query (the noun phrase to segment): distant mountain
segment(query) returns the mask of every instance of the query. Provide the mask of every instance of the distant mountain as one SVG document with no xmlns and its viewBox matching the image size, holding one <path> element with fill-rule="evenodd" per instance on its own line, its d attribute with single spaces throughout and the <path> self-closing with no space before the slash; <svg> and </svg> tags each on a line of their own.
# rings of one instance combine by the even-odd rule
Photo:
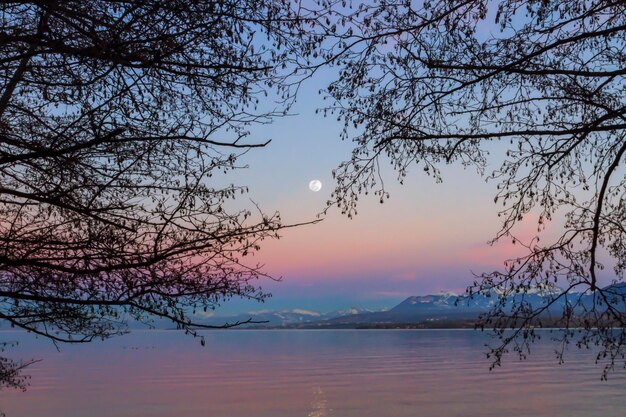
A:
<svg viewBox="0 0 626 417">
<path fill-rule="evenodd" d="M 626 283 L 624 282 L 620 282 L 603 288 L 604 291 L 609 293 L 613 295 L 621 296 L 621 298 L 622 298 L 626 297 Z"/>
<path fill-rule="evenodd" d="M 460 301 L 459 305 L 454 305 L 459 298 L 456 294 L 446 293 L 437 295 L 413 296 L 409 297 L 388 311 L 370 312 L 353 315 L 346 315 L 313 323 L 318 327 L 342 327 L 370 325 L 376 324 L 413 323 L 428 321 L 474 320 L 481 312 L 485 312 L 494 301 L 482 296 L 472 300 L 467 305 Z"/>
<path fill-rule="evenodd" d="M 413 324 L 417 327 L 462 327 L 469 326 L 482 313 L 488 312 L 499 300 L 500 295 L 496 290 L 483 294 L 477 294 L 470 298 L 451 293 L 409 297 L 388 311 L 362 313 L 355 315 L 348 315 L 302 325 L 299 327 L 391 327 L 395 324 L 402 325 Z M 507 298 L 504 306 L 505 310 L 523 303 L 530 306 L 534 309 L 549 305 L 543 314 L 559 317 L 568 300 L 564 297 L 554 300 L 554 296 L 561 293 L 560 289 L 529 288 L 524 292 L 517 293 Z M 603 288 L 604 292 L 611 304 L 622 311 L 626 311 L 626 283 L 619 283 Z M 593 305 L 593 295 L 583 295 L 578 306 L 581 310 L 588 309 Z M 569 296 L 569 301 L 573 301 L 573 297 Z"/>
<path fill-rule="evenodd" d="M 272 327 L 283 326 L 290 324 L 301 323 L 323 320 L 324 318 L 320 312 L 301 309 L 295 309 L 291 310 L 268 310 L 254 311 L 233 316 L 221 317 L 214 317 L 204 320 L 204 324 L 219 325 L 226 323 L 232 324 L 238 322 L 245 322 L 249 320 L 256 323 L 247 324 L 246 327 L 261 325 L 265 327 L 270 326 Z"/>
<path fill-rule="evenodd" d="M 216 316 L 198 320 L 200 322 L 204 324 L 215 325 L 222 325 L 226 323 L 246 322 L 249 320 L 252 322 L 241 326 L 246 328 L 253 327 L 286 327 L 308 323 L 330 320 L 339 317 L 348 317 L 363 314 L 371 313 L 372 311 L 367 309 L 355 307 L 350 307 L 352 308 L 339 310 L 328 313 L 322 313 L 318 311 L 301 309 L 265 310 L 253 311 L 232 316 Z"/>
<path fill-rule="evenodd" d="M 328 313 L 324 315 L 325 319 L 331 319 L 339 317 L 350 316 L 360 314 L 365 314 L 375 312 L 372 310 L 356 307 L 352 307 L 348 309 L 338 310 Z"/>
<path fill-rule="evenodd" d="M 197 322 L 218 326 L 251 320 L 253 322 L 241 326 L 246 328 L 332 328 L 385 327 L 393 327 L 393 325 L 416 325 L 416 327 L 469 327 L 481 313 L 489 311 L 499 299 L 499 294 L 496 290 L 488 293 L 475 295 L 471 298 L 451 293 L 446 293 L 417 296 L 411 296 L 389 310 L 373 311 L 356 307 L 324 313 L 318 311 L 301 309 L 259 310 L 233 316 L 197 318 Z M 549 290 L 533 288 L 508 298 L 506 304 L 509 308 L 524 302 L 535 308 L 546 305 L 558 289 Z M 626 283 L 620 283 L 603 288 L 611 303 L 626 312 Z M 559 298 L 546 312 L 558 317 L 565 306 L 566 298 Z M 582 306 L 588 308 L 593 305 L 593 297 L 585 294 L 582 298 Z M 155 325 L 160 328 L 160 322 Z"/>
<path fill-rule="evenodd" d="M 474 321 L 480 314 L 489 310 L 498 299 L 498 294 L 494 292 L 486 294 L 475 295 L 472 299 L 452 293 L 444 293 L 409 297 L 391 309 L 382 311 L 374 311 L 354 307 L 325 314 L 315 311 L 299 309 L 285 310 L 266 310 L 256 311 L 229 317 L 214 317 L 204 320 L 204 324 L 220 325 L 226 323 L 244 322 L 250 320 L 257 323 L 250 323 L 243 326 L 262 328 L 272 327 L 305 328 L 315 328 L 356 327 L 427 322 L 433 325 L 443 322 Z M 523 301 L 537 307 L 545 304 L 547 299 L 545 292 L 531 290 L 526 293 L 511 297 L 511 301 L 519 302 Z"/>
</svg>

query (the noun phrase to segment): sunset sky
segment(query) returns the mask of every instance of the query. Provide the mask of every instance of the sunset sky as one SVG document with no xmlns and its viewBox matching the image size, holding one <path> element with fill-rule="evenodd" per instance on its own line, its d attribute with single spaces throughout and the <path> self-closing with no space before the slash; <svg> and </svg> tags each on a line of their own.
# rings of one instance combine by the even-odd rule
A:
<svg viewBox="0 0 626 417">
<path fill-rule="evenodd" d="M 381 205 L 376 198 L 363 198 L 356 217 L 351 220 L 332 208 L 321 223 L 282 231 L 283 238 L 277 241 L 265 241 L 260 252 L 254 259 L 264 263 L 268 272 L 284 279 L 277 283 L 267 280 L 259 282 L 263 288 L 272 292 L 273 297 L 264 304 L 229 301 L 216 314 L 229 314 L 261 309 L 304 308 L 325 311 L 353 306 L 374 308 L 389 307 L 411 295 L 449 291 L 463 291 L 472 280 L 472 272 L 491 270 L 501 265 L 501 261 L 513 253 L 509 246 L 489 247 L 486 242 L 498 231 L 497 207 L 493 203 L 496 183 L 487 183 L 473 170 L 456 166 L 443 169 L 444 181 L 441 185 L 416 168 L 402 187 L 395 180 L 395 173 L 388 169 L 385 178 L 391 198 Z M 326 105 L 317 91 L 329 77 L 320 74 L 303 86 L 291 117 L 276 119 L 272 125 L 253 126 L 251 140 L 263 141 L 271 138 L 272 142 L 264 149 L 255 149 L 240 159 L 250 168 L 228 174 L 228 181 L 249 185 L 251 198 L 266 212 L 279 211 L 285 223 L 295 223 L 313 220 L 324 208 L 334 187 L 331 171 L 342 161 L 350 157 L 351 143 L 339 140 L 342 125 L 331 117 L 315 114 L 315 109 Z M 320 179 L 323 184 L 322 191 L 315 193 L 307 188 L 311 179 Z M 239 202 L 246 205 L 245 197 Z"/>
</svg>

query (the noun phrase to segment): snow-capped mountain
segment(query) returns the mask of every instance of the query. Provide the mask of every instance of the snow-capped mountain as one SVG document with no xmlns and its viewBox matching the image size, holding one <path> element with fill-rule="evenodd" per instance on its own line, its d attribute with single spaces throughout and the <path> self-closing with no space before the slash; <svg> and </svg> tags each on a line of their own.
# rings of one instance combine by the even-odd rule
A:
<svg viewBox="0 0 626 417">
<path fill-rule="evenodd" d="M 261 310 L 230 317 L 212 317 L 203 322 L 216 325 L 251 320 L 258 323 L 249 324 L 244 327 L 358 327 L 363 326 L 430 322 L 442 323 L 446 322 L 473 321 L 482 313 L 486 312 L 503 301 L 502 308 L 506 309 L 520 306 L 522 304 L 535 308 L 541 307 L 551 302 L 550 308 L 545 312 L 557 315 L 561 312 L 567 302 L 565 297 L 554 297 L 560 294 L 561 290 L 557 288 L 531 288 L 509 295 L 503 300 L 501 291 L 493 290 L 470 297 L 453 293 L 443 293 L 409 297 L 391 309 L 375 311 L 354 307 L 326 313 L 310 310 L 299 309 L 283 310 Z M 626 283 L 618 283 L 602 289 L 610 296 L 609 302 L 626 309 Z M 593 302 L 592 295 L 578 295 L 580 299 L 579 308 L 589 308 Z M 570 302 L 574 299 L 570 297 Z"/>
<path fill-rule="evenodd" d="M 351 308 L 339 310 L 328 313 L 322 313 L 318 311 L 301 309 L 265 310 L 258 310 L 232 316 L 219 316 L 209 317 L 200 321 L 205 324 L 220 325 L 227 323 L 245 322 L 249 320 L 256 323 L 249 323 L 243 327 L 276 327 L 294 325 L 329 320 L 339 317 L 371 313 L 372 311 L 367 309 L 356 307 Z"/>
</svg>

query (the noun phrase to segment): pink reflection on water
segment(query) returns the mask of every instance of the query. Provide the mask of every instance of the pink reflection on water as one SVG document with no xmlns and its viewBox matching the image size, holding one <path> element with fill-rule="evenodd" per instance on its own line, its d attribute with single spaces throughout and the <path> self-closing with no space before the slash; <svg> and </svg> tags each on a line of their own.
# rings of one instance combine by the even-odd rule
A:
<svg viewBox="0 0 626 417">
<path fill-rule="evenodd" d="M 41 348 L 43 340 L 25 343 L 20 353 L 43 357 L 45 361 L 31 369 L 32 387 L 25 393 L 4 391 L 0 404 L 9 417 L 36 416 L 142 417 L 181 416 L 285 417 L 368 416 L 523 416 L 620 415 L 623 375 L 617 375 L 607 383 L 599 383 L 600 369 L 593 365 L 592 356 L 574 352 L 575 361 L 567 367 L 557 367 L 549 344 L 540 345 L 528 363 L 509 361 L 503 369 L 489 373 L 483 354 L 485 337 L 470 331 L 231 331 L 207 333 L 207 345 L 204 349 L 193 339 L 171 331 L 137 332 L 112 341 L 86 346 L 65 348 L 59 353 Z"/>
</svg>

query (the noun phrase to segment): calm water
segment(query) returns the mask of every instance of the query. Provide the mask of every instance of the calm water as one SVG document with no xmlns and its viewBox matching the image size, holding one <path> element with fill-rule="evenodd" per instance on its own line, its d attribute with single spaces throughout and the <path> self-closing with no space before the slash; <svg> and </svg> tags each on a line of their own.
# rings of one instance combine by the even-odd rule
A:
<svg viewBox="0 0 626 417">
<path fill-rule="evenodd" d="M 42 416 L 51 417 L 176 417 L 199 416 L 236 417 L 322 417 L 331 416 L 344 417 L 495 416 L 499 417 L 544 416 L 625 416 L 624 395 L 626 391 L 626 378 L 623 371 L 612 374 L 608 382 L 600 381 L 601 370 L 588 352 L 571 351 L 565 366 L 557 366 L 550 341 L 536 346 L 530 359 L 521 363 L 511 357 L 503 368 L 490 372 L 483 354 L 486 336 L 474 331 L 389 331 L 339 330 L 317 331 L 235 331 L 206 332 L 207 345 L 203 347 L 190 337 L 171 331 L 147 331 L 85 346 L 63 346 L 59 353 L 48 342 L 17 333 L 0 332 L 1 340 L 21 340 L 20 347 L 9 352 L 15 356 L 42 358 L 42 362 L 31 367 L 32 383 L 27 392 L 0 391 L 0 408 L 10 417 Z"/>
</svg>

